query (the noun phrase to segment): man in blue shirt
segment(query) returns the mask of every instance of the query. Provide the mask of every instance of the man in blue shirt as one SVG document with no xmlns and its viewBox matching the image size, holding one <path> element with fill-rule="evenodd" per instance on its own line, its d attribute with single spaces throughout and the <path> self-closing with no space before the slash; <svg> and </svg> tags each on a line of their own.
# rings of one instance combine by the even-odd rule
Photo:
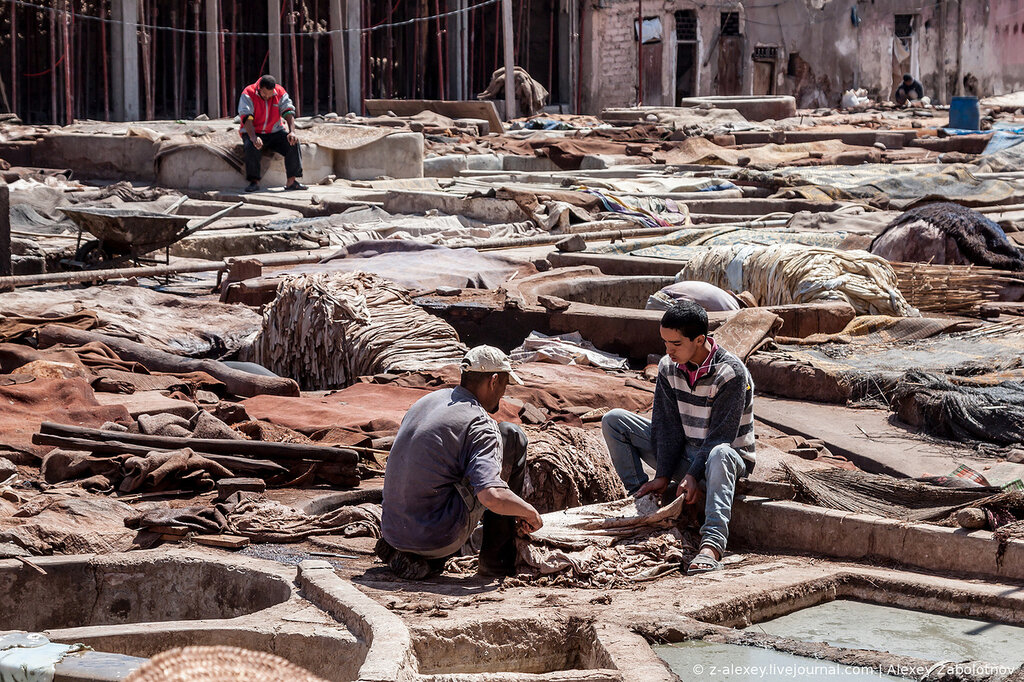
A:
<svg viewBox="0 0 1024 682">
<path fill-rule="evenodd" d="M 481 345 L 468 351 L 463 361 L 460 387 L 435 391 L 417 401 L 406 414 L 388 458 L 383 495 L 381 540 L 377 542 L 376 553 L 399 578 L 418 580 L 443 570 L 446 560 L 458 553 L 482 519 L 483 531 L 479 573 L 490 576 L 514 574 L 515 536 L 517 518 L 525 532 L 534 532 L 543 525 L 538 511 L 520 497 L 525 478 L 527 438 L 520 427 L 506 423 L 499 424 L 489 415 L 495 412 L 510 380 L 522 383 L 512 370 L 509 358 L 497 348 Z"/>
</svg>

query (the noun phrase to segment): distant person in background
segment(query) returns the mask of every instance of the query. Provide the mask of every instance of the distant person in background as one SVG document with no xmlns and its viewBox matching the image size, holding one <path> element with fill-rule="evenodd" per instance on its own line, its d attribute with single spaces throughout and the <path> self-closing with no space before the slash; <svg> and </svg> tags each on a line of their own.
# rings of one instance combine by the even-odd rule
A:
<svg viewBox="0 0 1024 682">
<path fill-rule="evenodd" d="M 923 88 L 921 84 L 910 74 L 904 74 L 901 85 L 896 90 L 894 96 L 894 102 L 898 105 L 902 106 L 910 102 L 920 100 L 924 97 Z"/>
<path fill-rule="evenodd" d="M 256 82 L 246 87 L 241 94 L 238 106 L 238 112 L 241 124 L 240 133 L 243 143 L 248 185 L 245 192 L 258 191 L 261 174 L 261 160 L 264 149 L 284 156 L 287 179 L 285 189 L 290 191 L 308 189 L 297 181 L 302 174 L 301 155 L 295 129 L 295 108 L 289 95 L 272 75 L 264 75 Z"/>
<path fill-rule="evenodd" d="M 666 286 L 648 298 L 645 309 L 652 310 L 666 311 L 679 301 L 687 300 L 696 303 L 709 312 L 734 311 L 747 307 L 756 307 L 756 302 L 748 292 L 744 292 L 738 296 L 731 292 L 702 281 L 683 281 Z"/>
</svg>

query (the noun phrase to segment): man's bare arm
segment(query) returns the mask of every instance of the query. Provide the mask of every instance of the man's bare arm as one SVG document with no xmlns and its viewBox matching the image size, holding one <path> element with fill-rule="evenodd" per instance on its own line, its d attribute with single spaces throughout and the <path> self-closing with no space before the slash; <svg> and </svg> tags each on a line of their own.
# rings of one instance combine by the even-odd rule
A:
<svg viewBox="0 0 1024 682">
<path fill-rule="evenodd" d="M 537 510 L 531 505 L 507 488 L 499 487 L 485 488 L 477 494 L 478 500 L 489 510 L 500 515 L 516 517 L 522 519 L 526 528 L 527 532 L 535 532 L 543 526 L 543 522 Z"/>
</svg>

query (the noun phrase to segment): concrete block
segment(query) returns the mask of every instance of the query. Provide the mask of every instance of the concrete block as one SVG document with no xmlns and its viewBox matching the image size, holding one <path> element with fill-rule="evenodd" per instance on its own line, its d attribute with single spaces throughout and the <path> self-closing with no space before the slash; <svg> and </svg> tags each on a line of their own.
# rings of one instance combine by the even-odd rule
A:
<svg viewBox="0 0 1024 682">
<path fill-rule="evenodd" d="M 927 570 L 1019 580 L 1024 578 L 1024 541 L 1010 540 L 1001 554 L 992 533 L 908 522 L 834 510 L 786 501 L 773 501 L 762 498 L 738 497 L 734 503 L 730 526 L 731 541 L 744 546 L 775 551 L 786 550 L 830 556 L 839 559 L 886 561 Z"/>
<path fill-rule="evenodd" d="M 421 133 L 401 132 L 386 136 L 357 149 L 349 150 L 336 150 L 334 154 L 334 172 L 338 177 L 353 180 L 372 180 L 382 176 L 393 178 L 418 178 L 424 176 L 423 137 Z"/>
<path fill-rule="evenodd" d="M 441 177 L 448 178 L 453 177 L 461 171 L 466 170 L 468 167 L 465 155 L 447 155 L 424 159 L 423 171 L 425 177 Z"/>
<path fill-rule="evenodd" d="M 502 160 L 502 170 L 521 172 L 545 172 L 558 171 L 563 170 L 547 157 L 505 155 Z"/>
<path fill-rule="evenodd" d="M 170 188 L 202 190 L 243 187 L 247 184 L 243 173 L 237 171 L 223 159 L 200 147 L 186 148 L 163 157 L 157 178 L 159 184 Z M 303 180 L 308 184 L 316 183 L 334 173 L 334 152 L 314 144 L 304 143 L 302 147 Z M 283 156 L 268 153 L 263 155 L 262 168 L 263 176 L 261 182 L 263 186 L 283 186 L 286 181 Z"/>
<path fill-rule="evenodd" d="M 77 177 L 116 180 L 154 180 L 153 160 L 157 145 L 149 139 L 138 136 L 91 134 L 79 134 L 50 132 L 33 149 L 33 165 L 48 168 L 73 168 Z"/>
</svg>

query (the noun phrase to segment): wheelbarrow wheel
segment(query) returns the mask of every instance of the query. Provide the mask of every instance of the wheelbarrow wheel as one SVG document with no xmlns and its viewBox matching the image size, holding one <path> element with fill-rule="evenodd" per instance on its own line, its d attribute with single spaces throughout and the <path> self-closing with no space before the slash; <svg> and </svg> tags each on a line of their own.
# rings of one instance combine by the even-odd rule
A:
<svg viewBox="0 0 1024 682">
<path fill-rule="evenodd" d="M 84 264 L 86 269 L 99 269 L 108 266 L 114 261 L 114 257 L 104 246 L 102 240 L 90 240 L 79 247 L 75 255 L 75 260 L 80 263 Z"/>
</svg>

